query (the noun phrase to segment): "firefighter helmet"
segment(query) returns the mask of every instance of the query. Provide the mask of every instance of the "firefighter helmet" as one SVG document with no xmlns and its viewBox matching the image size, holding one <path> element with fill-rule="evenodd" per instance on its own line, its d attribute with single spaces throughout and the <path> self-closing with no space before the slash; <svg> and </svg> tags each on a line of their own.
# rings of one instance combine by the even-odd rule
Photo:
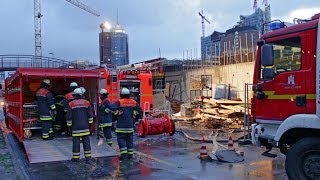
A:
<svg viewBox="0 0 320 180">
<path fill-rule="evenodd" d="M 103 94 L 108 94 L 107 90 L 105 89 L 101 89 L 100 92 L 101 96 Z"/>
<path fill-rule="evenodd" d="M 44 79 L 43 82 L 44 83 L 48 85 L 52 85 L 51 84 L 49 79 Z"/>
<path fill-rule="evenodd" d="M 73 94 L 79 95 L 83 95 L 84 92 L 83 92 L 81 88 L 76 88 L 73 92 L 75 93 Z"/>
<path fill-rule="evenodd" d="M 86 91 L 86 89 L 84 87 L 80 87 L 80 88 L 84 94 Z"/>
<path fill-rule="evenodd" d="M 125 95 L 129 95 L 130 93 L 129 89 L 125 88 L 123 88 L 122 87 L 121 92 L 120 94 Z"/>
<path fill-rule="evenodd" d="M 78 84 L 75 82 L 71 82 L 70 85 L 70 87 L 78 87 Z"/>
</svg>

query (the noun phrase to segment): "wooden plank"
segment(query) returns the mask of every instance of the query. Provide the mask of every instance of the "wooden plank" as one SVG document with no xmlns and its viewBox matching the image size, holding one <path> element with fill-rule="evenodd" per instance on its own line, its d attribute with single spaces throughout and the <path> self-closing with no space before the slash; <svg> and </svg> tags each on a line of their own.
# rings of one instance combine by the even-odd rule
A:
<svg viewBox="0 0 320 180">
<path fill-rule="evenodd" d="M 225 100 L 221 100 L 211 99 L 213 101 L 218 104 L 225 105 L 237 105 L 244 104 L 244 102 L 240 101 Z"/>
<path fill-rule="evenodd" d="M 41 139 L 37 139 L 27 140 L 23 141 L 24 146 L 30 163 L 32 164 L 35 163 L 52 162 L 70 160 L 72 157 L 72 137 L 68 138 L 58 138 L 53 140 L 45 141 Z M 95 136 L 90 136 L 91 149 L 92 157 L 100 157 L 117 156 L 117 153 L 109 146 L 103 141 L 98 141 Z M 84 153 L 82 144 L 80 144 L 81 150 L 81 158 L 84 158 L 83 151 Z"/>
<path fill-rule="evenodd" d="M 201 112 L 208 114 L 215 115 L 219 115 L 218 109 L 201 109 Z"/>
<path fill-rule="evenodd" d="M 224 105 L 220 105 L 221 107 L 229 110 L 233 110 L 235 112 L 242 112 L 245 110 L 241 108 L 241 109 L 237 107 L 233 106 L 228 105 L 230 106 Z"/>
</svg>

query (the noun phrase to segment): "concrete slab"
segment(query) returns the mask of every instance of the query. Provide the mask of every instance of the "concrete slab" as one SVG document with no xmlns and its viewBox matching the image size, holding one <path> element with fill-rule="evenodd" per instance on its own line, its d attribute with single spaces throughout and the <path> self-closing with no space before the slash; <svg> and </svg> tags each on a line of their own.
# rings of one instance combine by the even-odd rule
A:
<svg viewBox="0 0 320 180">
<path fill-rule="evenodd" d="M 57 138 L 53 140 L 45 141 L 41 139 L 37 138 L 37 139 L 26 140 L 23 142 L 28 159 L 31 164 L 35 163 L 52 162 L 70 160 L 72 157 L 72 137 L 66 138 Z M 98 157 L 102 157 L 117 156 L 117 153 L 109 146 L 103 141 L 97 140 L 95 136 L 91 136 L 90 138 L 92 157 L 96 158 Z M 84 158 L 82 144 L 80 144 L 81 148 L 81 158 Z"/>
</svg>

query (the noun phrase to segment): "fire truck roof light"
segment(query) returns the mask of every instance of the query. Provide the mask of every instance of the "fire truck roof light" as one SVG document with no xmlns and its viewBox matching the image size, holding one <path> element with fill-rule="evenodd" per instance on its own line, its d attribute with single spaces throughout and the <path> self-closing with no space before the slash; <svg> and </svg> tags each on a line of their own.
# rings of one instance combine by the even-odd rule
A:
<svg viewBox="0 0 320 180">
<path fill-rule="evenodd" d="M 279 29 L 284 28 L 284 24 L 281 22 L 273 22 L 269 24 L 269 25 L 270 30 L 275 30 Z"/>
</svg>

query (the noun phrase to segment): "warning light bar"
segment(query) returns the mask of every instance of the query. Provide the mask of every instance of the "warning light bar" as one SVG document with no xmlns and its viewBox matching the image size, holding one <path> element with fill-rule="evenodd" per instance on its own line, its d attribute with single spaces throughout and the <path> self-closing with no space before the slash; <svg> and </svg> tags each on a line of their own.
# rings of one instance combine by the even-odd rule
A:
<svg viewBox="0 0 320 180">
<path fill-rule="evenodd" d="M 138 70 L 125 70 L 127 71 L 122 71 L 122 74 L 125 75 L 136 75 L 140 74 L 140 71 Z"/>
</svg>

